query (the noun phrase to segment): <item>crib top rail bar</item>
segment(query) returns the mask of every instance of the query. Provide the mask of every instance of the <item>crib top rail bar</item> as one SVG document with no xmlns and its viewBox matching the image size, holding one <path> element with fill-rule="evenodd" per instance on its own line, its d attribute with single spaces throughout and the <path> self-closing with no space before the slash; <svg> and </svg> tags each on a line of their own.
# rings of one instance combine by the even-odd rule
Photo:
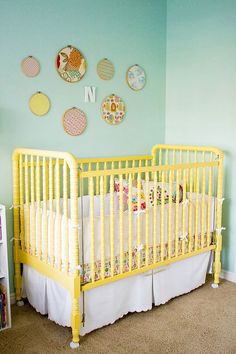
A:
<svg viewBox="0 0 236 354">
<path fill-rule="evenodd" d="M 162 151 L 169 150 L 174 150 L 194 152 L 196 151 L 197 152 L 213 153 L 218 156 L 219 156 L 219 158 L 223 157 L 223 151 L 215 147 L 207 146 L 181 145 L 176 145 L 160 144 L 156 144 L 158 145 L 154 145 L 152 149 L 152 155 L 156 155 L 154 154 L 159 150 L 164 150 Z"/>
<path fill-rule="evenodd" d="M 150 172 L 171 171 L 188 169 L 195 168 L 217 167 L 218 165 L 218 161 L 214 161 L 212 162 L 208 162 L 190 163 L 171 165 L 165 165 L 141 167 L 121 168 L 115 170 L 111 169 L 107 170 L 82 171 L 80 173 L 80 178 L 96 177 L 101 176 L 107 176 L 123 174 L 132 174 Z"/>
<path fill-rule="evenodd" d="M 81 158 L 76 161 L 81 164 L 94 163 L 112 162 L 127 161 L 140 160 L 144 161 L 148 160 L 152 160 L 152 156 L 150 155 L 137 155 L 133 156 L 127 156 L 113 157 L 95 158 Z"/>
<path fill-rule="evenodd" d="M 12 157 L 13 161 L 18 159 L 20 155 L 33 156 L 38 157 L 42 157 L 55 159 L 64 160 L 67 162 L 69 167 L 73 169 L 78 168 L 78 163 L 76 158 L 73 154 L 65 152 L 52 151 L 44 150 L 33 149 L 25 148 L 18 148 L 14 150 Z"/>
</svg>

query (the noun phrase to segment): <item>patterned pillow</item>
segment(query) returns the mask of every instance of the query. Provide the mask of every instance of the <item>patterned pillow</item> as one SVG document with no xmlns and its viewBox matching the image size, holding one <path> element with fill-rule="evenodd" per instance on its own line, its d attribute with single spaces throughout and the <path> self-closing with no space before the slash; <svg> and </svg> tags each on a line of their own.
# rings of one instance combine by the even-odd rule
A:
<svg viewBox="0 0 236 354">
<path fill-rule="evenodd" d="M 139 211 L 138 210 L 138 188 L 136 187 L 137 183 L 137 180 L 133 180 L 132 183 L 132 210 L 135 212 Z M 128 208 L 128 203 L 129 185 L 128 180 L 124 179 L 123 180 L 123 206 L 124 210 L 127 210 Z M 145 210 L 146 209 L 145 196 L 142 189 L 142 185 L 141 184 L 140 202 L 140 206 L 141 210 Z M 115 190 L 120 197 L 120 182 L 118 178 L 115 178 Z"/>
<path fill-rule="evenodd" d="M 154 206 L 154 183 L 155 182 L 151 181 L 149 183 L 149 189 L 148 194 L 149 192 L 149 198 L 150 206 Z M 157 205 L 161 205 L 162 191 L 162 183 L 158 181 L 157 186 L 156 197 Z M 164 204 L 170 203 L 169 202 L 169 185 L 168 183 L 164 183 L 164 191 L 163 189 L 164 197 Z M 172 183 L 172 202 L 175 203 L 176 203 L 176 193 L 177 187 L 176 183 Z M 183 189 L 182 185 L 179 184 L 179 203 L 181 203 L 183 199 Z M 142 183 L 144 192 L 146 195 L 146 182 L 144 181 Z"/>
</svg>

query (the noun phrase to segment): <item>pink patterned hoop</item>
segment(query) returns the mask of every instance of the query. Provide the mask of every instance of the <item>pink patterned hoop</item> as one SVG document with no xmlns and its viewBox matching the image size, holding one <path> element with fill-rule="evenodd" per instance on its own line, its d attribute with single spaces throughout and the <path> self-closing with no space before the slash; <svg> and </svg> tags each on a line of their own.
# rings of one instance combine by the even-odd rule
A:
<svg viewBox="0 0 236 354">
<path fill-rule="evenodd" d="M 22 60 L 21 67 L 24 74 L 29 77 L 33 77 L 37 76 L 40 70 L 40 65 L 37 59 L 31 56 L 29 56 Z"/>
<path fill-rule="evenodd" d="M 63 118 L 63 127 L 66 132 L 70 135 L 75 136 L 77 136 L 83 133 L 87 125 L 87 122 L 85 113 L 81 110 L 77 108 L 73 107 L 65 112 Z"/>
</svg>

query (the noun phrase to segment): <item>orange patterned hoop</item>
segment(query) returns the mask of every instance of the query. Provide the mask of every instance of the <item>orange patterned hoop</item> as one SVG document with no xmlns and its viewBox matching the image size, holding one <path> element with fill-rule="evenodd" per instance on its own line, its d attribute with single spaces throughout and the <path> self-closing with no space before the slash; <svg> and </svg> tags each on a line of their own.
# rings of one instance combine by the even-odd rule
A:
<svg viewBox="0 0 236 354">
<path fill-rule="evenodd" d="M 61 78 L 70 83 L 72 83 L 80 81 L 83 77 L 86 71 L 86 62 L 84 57 L 80 51 L 76 48 L 72 46 L 68 46 L 63 48 L 58 52 L 56 59 L 56 67 L 57 71 Z"/>
</svg>

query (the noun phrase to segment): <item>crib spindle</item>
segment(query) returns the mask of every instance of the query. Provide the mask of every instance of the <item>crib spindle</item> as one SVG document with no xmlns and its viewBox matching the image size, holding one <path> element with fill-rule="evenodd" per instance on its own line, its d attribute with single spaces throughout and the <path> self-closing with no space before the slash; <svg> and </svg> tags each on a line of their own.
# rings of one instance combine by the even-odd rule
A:
<svg viewBox="0 0 236 354">
<path fill-rule="evenodd" d="M 20 223 L 21 227 L 20 234 L 21 244 L 21 248 L 24 252 L 25 248 L 25 244 L 24 229 L 24 186 L 23 167 L 23 161 L 22 154 L 20 154 L 19 159 L 19 178 L 20 202 Z"/>
<path fill-rule="evenodd" d="M 36 224 L 35 205 L 35 184 L 34 165 L 34 159 L 33 155 L 31 155 L 30 162 L 30 173 L 31 199 L 31 238 L 32 236 L 31 245 L 31 252 L 33 256 L 35 256 L 36 250 Z"/>
<path fill-rule="evenodd" d="M 199 222 L 199 168 L 196 168 L 196 181 L 195 183 L 196 189 L 195 193 L 196 192 L 195 213 L 195 224 L 194 241 L 194 250 L 197 250 L 198 248 L 198 240 Z"/>
<path fill-rule="evenodd" d="M 161 175 L 161 211 L 160 224 L 161 228 L 160 237 L 160 249 L 161 261 L 165 260 L 164 259 L 164 224 L 165 206 L 165 192 L 164 194 L 165 188 L 165 172 L 163 171 Z"/>
<path fill-rule="evenodd" d="M 41 216 L 42 218 L 41 211 L 41 206 L 40 187 L 40 161 L 39 156 L 37 156 L 36 161 L 36 197 L 37 215 L 36 219 L 37 231 L 37 254 L 40 259 L 41 257 L 41 250 L 39 246 L 40 243 L 41 245 L 42 235 L 42 223 Z"/>
<path fill-rule="evenodd" d="M 138 194 L 137 217 L 137 244 L 138 248 L 137 257 L 137 265 L 138 269 L 140 268 L 141 264 L 141 254 L 142 250 L 141 243 L 141 177 L 140 173 L 138 173 L 137 180 L 137 190 Z"/>
<path fill-rule="evenodd" d="M 128 245 L 129 259 L 129 271 L 132 271 L 132 231 L 133 233 L 132 228 L 132 174 L 129 174 L 128 191 L 128 215 L 129 227 L 128 225 L 129 231 L 128 230 L 129 235 Z"/>
<path fill-rule="evenodd" d="M 182 254 L 185 254 L 185 250 L 186 232 L 186 172 L 188 171 L 184 170 L 183 173 L 183 194 L 182 211 Z"/>
<path fill-rule="evenodd" d="M 48 229 L 47 210 L 47 187 L 48 189 L 47 182 L 47 174 L 46 170 L 47 168 L 46 163 L 46 159 L 47 158 L 43 157 L 43 226 L 44 239 L 43 250 L 43 258 L 46 263 L 48 262 Z"/>
<path fill-rule="evenodd" d="M 180 174 L 180 170 L 178 169 L 176 173 L 176 197 L 175 214 L 175 257 L 179 256 L 178 255 L 179 249 L 178 251 L 179 245 L 179 186 Z"/>
<path fill-rule="evenodd" d="M 168 258 L 169 260 L 172 256 L 172 185 L 173 181 L 172 176 L 172 171 L 170 171 L 169 174 L 169 197 L 168 214 Z"/>
<path fill-rule="evenodd" d="M 50 262 L 53 266 L 55 261 L 54 246 L 54 225 L 53 206 L 53 193 L 54 189 L 53 180 L 53 163 L 52 158 L 49 158 L 49 215 L 50 231 L 49 229 L 50 235 Z"/>
<path fill-rule="evenodd" d="M 122 174 L 120 175 L 119 176 L 120 195 L 119 202 L 119 232 L 120 250 L 120 274 L 124 273 L 123 272 L 123 242 L 124 234 L 123 229 L 124 225 L 123 214 L 124 193 L 123 192 L 123 178 Z"/>
<path fill-rule="evenodd" d="M 114 192 L 113 194 L 114 186 L 114 176 L 113 173 L 110 177 L 110 216 L 110 247 L 111 265 L 111 276 L 114 276 Z"/>
<path fill-rule="evenodd" d="M 95 280 L 95 243 L 94 224 L 94 186 L 93 177 L 90 177 L 89 182 L 89 190 L 90 208 L 90 223 L 91 241 L 91 279 L 93 283 Z"/>
<path fill-rule="evenodd" d="M 202 169 L 202 179 L 201 183 L 202 187 L 201 194 L 202 201 L 201 202 L 201 248 L 205 247 L 204 246 L 205 228 L 205 196 L 206 178 L 206 171 L 204 167 Z"/>
<path fill-rule="evenodd" d="M 209 167 L 208 178 L 208 194 L 207 211 L 207 246 L 209 246 L 211 241 L 210 242 L 211 232 L 211 221 L 212 203 L 212 167 Z M 212 161 L 213 154 L 211 152 L 210 161 L 211 163 Z"/>
<path fill-rule="evenodd" d="M 105 238 L 104 240 L 105 235 L 104 228 L 105 224 L 104 217 L 104 177 L 102 176 L 100 176 L 100 222 L 101 242 L 100 246 L 101 254 L 101 279 L 104 279 L 105 277 Z"/>
<path fill-rule="evenodd" d="M 26 216 L 26 250 L 28 254 L 30 251 L 30 213 L 29 194 L 29 184 L 28 165 L 28 155 L 25 155 L 25 162 L 24 160 L 25 166 L 25 198 Z"/>
<path fill-rule="evenodd" d="M 145 203 L 146 207 L 145 220 L 145 265 L 148 266 L 149 262 L 149 174 L 150 173 L 146 172 L 145 177 L 145 183 L 146 187 L 145 188 Z"/>
<path fill-rule="evenodd" d="M 193 204 L 192 206 L 193 200 L 193 195 L 192 197 L 193 189 L 193 171 L 194 170 L 190 169 L 189 178 L 189 222 L 188 220 L 189 226 L 188 231 L 189 249 L 189 254 L 192 250 L 192 246 L 193 236 L 192 228 L 193 222 L 192 223 L 193 211 Z"/>
<path fill-rule="evenodd" d="M 154 175 L 154 190 L 153 207 L 153 263 L 156 263 L 157 255 L 157 239 L 156 241 L 157 235 L 157 173 L 155 170 Z"/>
<path fill-rule="evenodd" d="M 64 252 L 65 256 L 64 257 L 64 266 L 65 272 L 68 272 L 69 268 L 69 263 L 68 265 L 69 259 L 69 252 L 68 233 L 68 169 L 66 161 L 64 159 L 63 168 L 63 204 L 64 224 L 64 228 L 63 232 L 64 242 Z"/>
</svg>

